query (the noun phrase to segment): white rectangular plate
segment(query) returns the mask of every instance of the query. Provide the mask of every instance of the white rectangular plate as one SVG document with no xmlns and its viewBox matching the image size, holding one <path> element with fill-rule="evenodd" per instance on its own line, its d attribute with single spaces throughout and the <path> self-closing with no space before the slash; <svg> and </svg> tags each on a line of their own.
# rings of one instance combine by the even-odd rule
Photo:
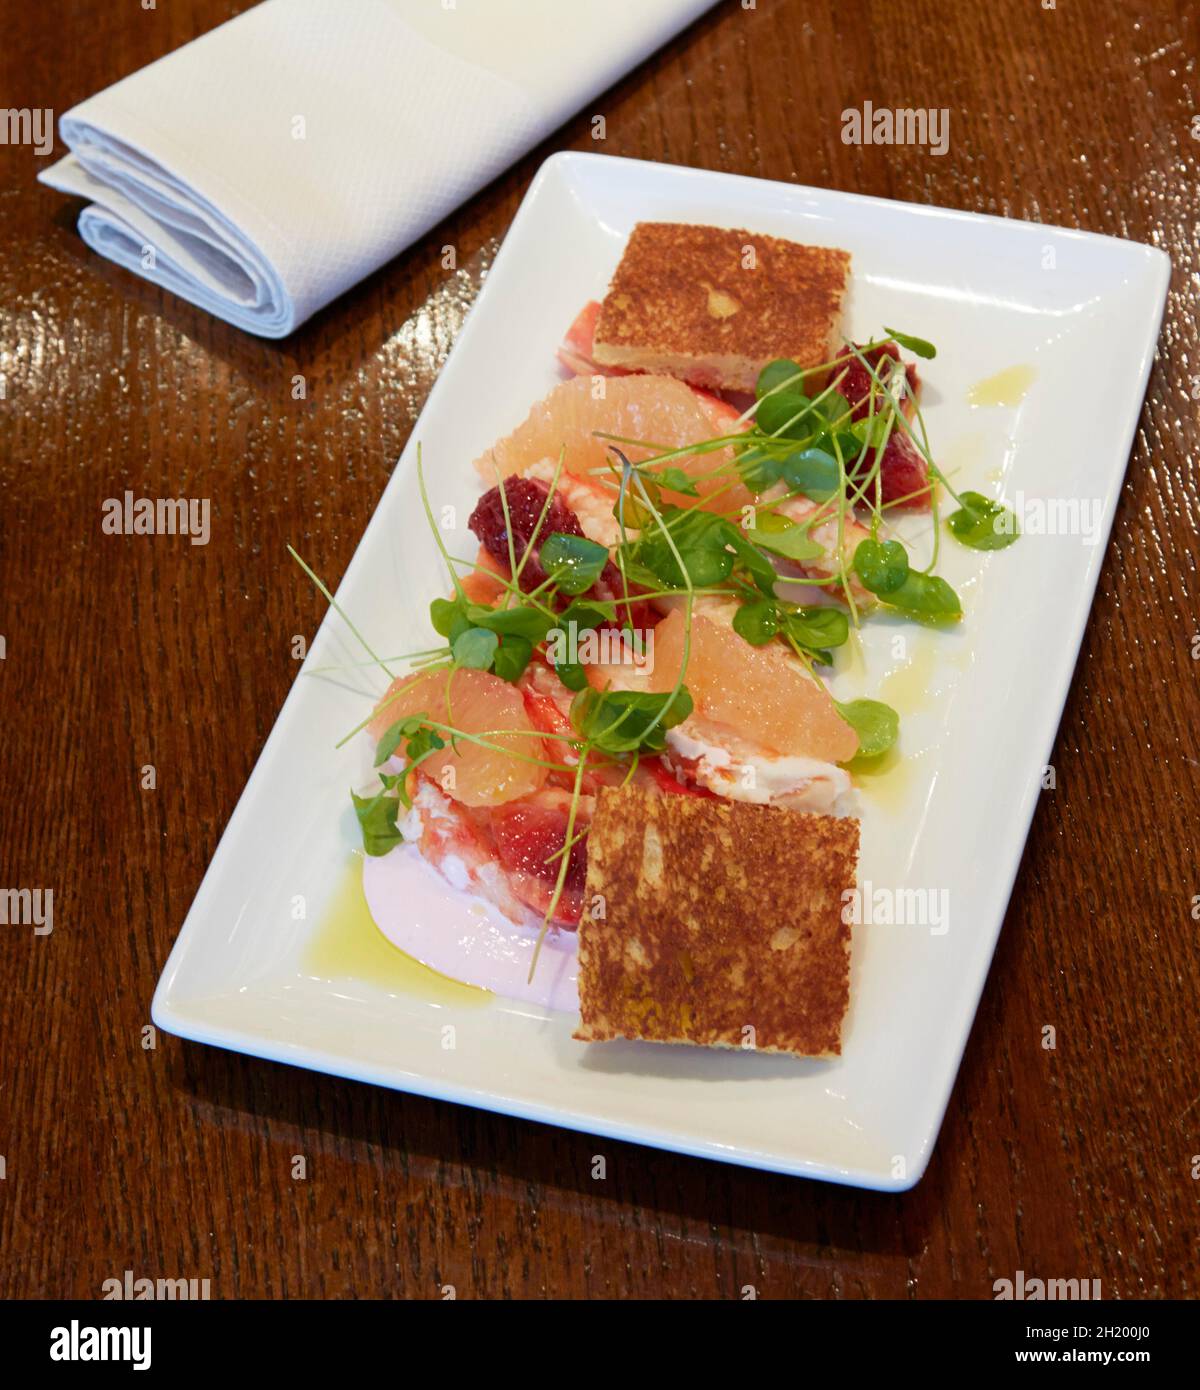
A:
<svg viewBox="0 0 1200 1390">
<path fill-rule="evenodd" d="M 469 462 L 514 426 L 559 378 L 553 352 L 583 302 L 601 296 L 636 220 L 706 222 L 846 248 L 854 257 L 847 331 L 861 341 L 887 324 L 935 341 L 939 357 L 924 367 L 931 444 L 956 487 L 1035 501 L 1017 547 L 986 556 L 945 541 L 940 569 L 964 597 L 965 621 L 949 634 L 873 620 L 861 656 L 835 678 L 836 695 L 874 694 L 899 706 L 903 760 L 864 786 L 861 879 L 876 887 L 930 891 L 924 925 L 865 925 L 855 928 L 851 1006 L 840 1060 L 823 1062 L 680 1047 L 572 1042 L 573 1017 L 493 997 L 478 1008 L 313 952 L 357 837 L 346 791 L 370 763 L 362 748 L 332 750 L 383 686 L 369 671 L 297 679 L 215 855 L 153 998 L 154 1022 L 176 1035 L 331 1073 L 572 1128 L 787 1173 L 900 1191 L 923 1174 L 949 1097 L 1008 901 L 1084 629 L 1152 361 L 1170 270 L 1165 254 L 1141 245 L 1079 232 L 720 174 L 593 155 L 558 154 L 545 163 L 530 189 L 340 587 L 337 599 L 380 653 L 427 646 L 427 604 L 446 584 L 417 502 L 414 461 L 419 440 L 435 506 L 454 505 L 464 520 L 481 489 Z M 1033 382 L 1017 406 L 971 406 L 972 384 L 1017 366 L 1033 368 Z M 314 640 L 309 667 L 363 658 L 333 613 Z M 1091 522 L 1091 534 L 1038 535 L 1037 502 L 1050 499 L 1050 523 Z M 447 889 L 447 921 L 464 910 Z"/>
</svg>

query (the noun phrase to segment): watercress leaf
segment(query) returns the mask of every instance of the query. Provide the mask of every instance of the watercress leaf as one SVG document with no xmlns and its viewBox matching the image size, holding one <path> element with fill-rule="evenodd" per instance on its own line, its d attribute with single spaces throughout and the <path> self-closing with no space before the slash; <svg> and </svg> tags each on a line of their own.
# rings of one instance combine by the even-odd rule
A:
<svg viewBox="0 0 1200 1390">
<path fill-rule="evenodd" d="M 571 720 L 580 733 L 603 752 L 624 753 L 639 750 L 659 752 L 666 747 L 666 731 L 688 717 L 693 710 L 693 702 L 685 687 L 676 692 L 652 693 L 625 691 L 598 691 L 590 687 L 576 695 L 571 707 Z"/>
<path fill-rule="evenodd" d="M 895 743 L 899 732 L 899 716 L 893 708 L 882 702 L 869 699 L 859 699 L 844 703 L 835 701 L 835 706 L 843 718 L 854 728 L 859 740 L 858 756 L 873 757 L 883 753 Z"/>
<path fill-rule="evenodd" d="M 706 587 L 718 584 L 731 574 L 735 557 L 725 549 L 695 548 L 680 550 L 687 576 L 682 572 L 674 555 L 664 542 L 654 542 L 643 551 L 643 558 L 653 573 L 655 587 L 682 589 L 687 588 L 689 578 L 693 587 Z"/>
<path fill-rule="evenodd" d="M 885 330 L 897 344 L 924 359 L 932 359 L 936 357 L 936 347 L 930 342 L 924 339 L 898 331 L 885 325 Z"/>
<path fill-rule="evenodd" d="M 880 595 L 882 602 L 916 619 L 937 622 L 958 620 L 962 615 L 961 601 L 952 587 L 941 577 L 910 570 L 902 585 L 896 590 Z"/>
<path fill-rule="evenodd" d="M 378 768 L 388 760 L 396 750 L 401 742 L 411 734 L 410 719 L 406 718 L 396 722 L 388 728 L 378 741 L 374 762 L 374 766 Z"/>
<path fill-rule="evenodd" d="M 746 447 L 739 447 L 736 451 L 736 465 L 743 482 L 749 490 L 757 494 L 764 492 L 780 479 L 782 472 L 782 460 L 773 451 L 753 445 Z"/>
<path fill-rule="evenodd" d="M 861 443 L 873 448 L 882 447 L 892 430 L 887 413 L 877 413 L 850 425 L 850 431 Z"/>
<path fill-rule="evenodd" d="M 388 795 L 382 790 L 373 797 L 361 797 L 352 791 L 351 793 L 362 836 L 364 852 L 369 856 L 378 857 L 386 854 L 398 844 L 403 843 L 403 837 L 396 824 L 400 803 L 397 797 Z"/>
<path fill-rule="evenodd" d="M 748 573 L 757 588 L 765 595 L 773 598 L 778 575 L 770 561 L 741 531 L 733 522 L 726 522 L 726 533 L 729 545 L 733 547 L 738 561 Z M 774 513 L 764 512 L 759 517 L 760 523 L 774 517 Z"/>
<path fill-rule="evenodd" d="M 420 724 L 419 720 L 414 720 L 409 723 L 415 725 L 410 731 L 406 748 L 409 769 L 435 752 L 447 746 L 444 738 L 435 730 L 428 726 Z"/>
<path fill-rule="evenodd" d="M 907 553 L 902 543 L 895 540 L 883 542 L 868 539 L 859 543 L 854 554 L 853 567 L 858 574 L 865 588 L 878 596 L 885 597 L 899 590 L 909 575 L 909 563 Z"/>
<path fill-rule="evenodd" d="M 1015 542 L 1020 533 L 1015 513 L 1004 505 L 977 492 L 967 491 L 959 496 L 963 506 L 948 517 L 947 523 L 954 537 L 968 547 L 980 550 L 1002 549 Z"/>
<path fill-rule="evenodd" d="M 785 615 L 782 626 L 786 634 L 801 647 L 828 657 L 827 649 L 841 646 L 847 641 L 849 633 L 849 622 L 845 613 L 833 607 L 812 606 L 803 607 Z"/>
<path fill-rule="evenodd" d="M 760 373 L 755 387 L 756 399 L 761 400 L 763 396 L 781 386 L 785 383 L 789 383 L 796 393 L 803 393 L 804 382 L 799 365 L 794 360 L 783 358 L 768 361 Z"/>
<path fill-rule="evenodd" d="M 818 436 L 812 443 L 811 447 L 823 451 L 836 460 L 839 452 L 844 466 L 856 461 L 863 450 L 862 441 L 849 429 L 827 431 Z"/>
<path fill-rule="evenodd" d="M 671 466 L 656 472 L 656 479 L 660 488 L 693 497 L 699 497 L 695 480 L 681 468 Z"/>
<path fill-rule="evenodd" d="M 608 548 L 584 537 L 553 533 L 540 546 L 538 557 L 542 567 L 565 593 L 580 594 L 592 586 L 599 577 L 609 559 Z"/>
<path fill-rule="evenodd" d="M 836 457 L 821 448 L 807 448 L 787 455 L 782 464 L 782 475 L 789 488 L 819 502 L 827 501 L 839 491 L 840 475 Z"/>
<path fill-rule="evenodd" d="M 760 401 L 755 418 L 759 430 L 768 435 L 787 438 L 803 438 L 812 433 L 814 423 L 812 402 L 802 393 L 785 389 Z"/>
<path fill-rule="evenodd" d="M 772 641 L 778 632 L 780 624 L 777 606 L 767 599 L 744 602 L 734 615 L 732 625 L 735 632 L 753 646 L 762 646 Z"/>
<path fill-rule="evenodd" d="M 564 662 L 555 663 L 554 669 L 560 680 L 567 689 L 577 692 L 585 690 L 589 684 L 584 666 L 578 663 Z"/>
<path fill-rule="evenodd" d="M 677 545 L 688 547 L 707 545 L 718 547 L 724 544 L 723 519 L 716 513 L 700 509 L 668 507 L 660 512 L 663 523 L 669 530 Z"/>
<path fill-rule="evenodd" d="M 588 599 L 572 601 L 558 617 L 554 626 L 567 630 L 572 622 L 579 630 L 594 629 L 603 623 L 617 621 L 617 604 L 611 600 Z"/>
<path fill-rule="evenodd" d="M 663 523 L 670 531 L 670 541 L 658 525 L 644 533 L 637 548 L 637 560 L 654 574 L 654 584 L 672 588 L 686 588 L 688 576 L 693 587 L 707 587 L 721 582 L 731 573 L 735 558 L 728 548 L 728 523 L 716 514 L 696 509 L 665 508 L 661 514 Z M 687 576 L 681 571 L 676 550 L 686 569 Z"/>
<path fill-rule="evenodd" d="M 452 640 L 452 654 L 454 662 L 460 667 L 482 670 L 487 670 L 491 667 L 493 659 L 499 645 L 498 634 L 480 627 L 470 626 Z"/>
<path fill-rule="evenodd" d="M 818 558 L 824 554 L 824 548 L 809 535 L 806 527 L 792 523 L 780 530 L 769 530 L 756 526 L 747 532 L 749 539 L 761 549 L 796 562 L 803 562 Z"/>
<path fill-rule="evenodd" d="M 612 515 L 619 521 L 623 520 L 625 528 L 642 530 L 655 526 L 652 508 L 661 512 L 663 506 L 660 488 L 654 472 L 648 469 L 635 469 L 628 464 L 627 471 L 623 470 L 624 482 L 623 494 L 619 490 L 613 504 Z M 638 482 L 634 481 L 635 474 Z"/>
<path fill-rule="evenodd" d="M 474 626 L 481 627 L 503 636 L 521 636 L 535 645 L 544 640 L 546 634 L 555 622 L 554 616 L 531 606 L 522 606 L 505 609 L 492 609 L 472 604 L 467 615 Z"/>
<path fill-rule="evenodd" d="M 611 511 L 612 516 L 628 531 L 638 531 L 653 523 L 651 514 L 631 492 L 627 492 L 623 500 L 619 495 L 614 502 Z"/>
<path fill-rule="evenodd" d="M 814 402 L 815 408 L 826 421 L 832 424 L 841 421 L 848 420 L 851 409 L 850 403 L 840 391 L 835 390 Z"/>
<path fill-rule="evenodd" d="M 374 766 L 378 768 L 389 759 L 403 741 L 408 740 L 407 756 L 411 759 L 415 756 L 413 740 L 424 734 L 432 733 L 425 725 L 427 715 L 420 713 L 403 717 L 388 728 L 378 741 Z M 399 774 L 388 775 L 380 773 L 380 778 L 389 788 Z M 436 747 L 445 746 L 439 739 Z"/>
<path fill-rule="evenodd" d="M 503 637 L 494 655 L 492 667 L 496 675 L 514 684 L 525 671 L 532 657 L 533 645 L 528 639 L 522 636 L 510 634 Z"/>
<path fill-rule="evenodd" d="M 619 547 L 615 553 L 617 568 L 623 572 L 626 581 L 632 586 L 636 585 L 649 590 L 657 590 L 661 585 L 661 580 L 656 573 L 637 559 L 642 541 L 632 541 Z M 624 597 L 623 587 L 618 583 L 617 590 Z M 589 598 L 589 604 L 597 601 Z M 621 612 L 626 611 L 622 605 Z"/>
<path fill-rule="evenodd" d="M 461 622 L 465 616 L 465 606 L 461 599 L 434 598 L 430 606 L 430 614 L 432 626 L 441 636 L 449 637 L 457 622 Z"/>
</svg>

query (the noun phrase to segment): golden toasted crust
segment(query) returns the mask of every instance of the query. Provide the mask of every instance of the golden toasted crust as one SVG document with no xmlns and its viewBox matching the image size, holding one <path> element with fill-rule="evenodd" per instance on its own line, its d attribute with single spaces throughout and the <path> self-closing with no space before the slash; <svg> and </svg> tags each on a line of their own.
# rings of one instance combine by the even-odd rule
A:
<svg viewBox="0 0 1200 1390">
<path fill-rule="evenodd" d="M 813 1056 L 839 1054 L 841 1024 L 848 1004 L 850 927 L 843 919 L 844 895 L 854 888 L 859 838 L 858 821 L 755 805 L 627 789 L 602 788 L 590 827 L 585 909 L 579 930 L 581 1024 L 574 1036 L 587 1042 L 621 1038 L 734 1047 Z"/>
<path fill-rule="evenodd" d="M 803 245 L 771 236 L 691 224 L 640 223 L 635 226 L 599 314 L 592 353 L 601 365 L 668 373 L 705 388 L 752 391 L 763 366 L 773 358 L 790 357 L 803 367 L 814 367 L 835 355 L 850 258 L 844 250 Z"/>
</svg>

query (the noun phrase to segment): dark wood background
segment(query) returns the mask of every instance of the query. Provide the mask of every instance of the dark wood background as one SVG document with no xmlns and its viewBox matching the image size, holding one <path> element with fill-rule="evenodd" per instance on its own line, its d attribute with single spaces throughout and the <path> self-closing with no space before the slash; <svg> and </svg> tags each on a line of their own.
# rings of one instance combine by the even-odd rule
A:
<svg viewBox="0 0 1200 1390">
<path fill-rule="evenodd" d="M 749 1284 L 763 1297 L 990 1297 L 997 1277 L 1098 1277 L 1107 1296 L 1196 1295 L 1200 1073 L 1197 1057 L 1198 715 L 1197 515 L 1199 36 L 1192 0 L 1035 1 L 795 0 L 726 1 L 401 257 L 279 345 L 252 339 L 91 256 L 74 233 L 75 206 L 33 182 L 40 161 L 28 147 L 0 147 L 0 633 L 4 634 L 0 885 L 55 888 L 54 934 L 0 927 L 0 1293 L 96 1297 L 110 1275 L 209 1277 L 214 1297 L 342 1296 L 483 1297 L 735 1297 Z M 323 607 L 281 558 L 297 536 L 327 577 L 341 575 L 536 166 L 555 148 L 592 149 L 590 115 L 606 115 L 608 152 L 1076 226 L 1153 242 L 1175 263 L 1166 322 L 1101 584 L 1056 748 L 1057 790 L 1045 794 L 938 1148 L 923 1183 L 903 1197 L 864 1194 L 608 1143 L 609 1180 L 590 1178 L 595 1140 L 159 1038 L 156 1051 L 141 1046 L 152 990 L 193 894 L 294 676 L 289 635 L 315 631 Z M 0 11 L 0 101 L 58 112 L 246 7 L 226 1 L 43 3 Z M 207 548 L 102 537 L 100 502 L 123 492 L 212 498 L 214 535 Z M 843 146 L 839 112 L 868 98 L 878 105 L 951 108 L 950 152 Z M 309 1155 L 310 1180 L 291 1180 L 294 1153 Z M 140 790 L 138 769 L 157 765 L 158 790 Z M 442 244 L 458 247 L 458 272 L 440 267 Z M 307 401 L 290 399 L 295 373 L 309 381 Z M 1042 1025 L 1057 1028 L 1057 1051 L 1042 1050 Z"/>
</svg>

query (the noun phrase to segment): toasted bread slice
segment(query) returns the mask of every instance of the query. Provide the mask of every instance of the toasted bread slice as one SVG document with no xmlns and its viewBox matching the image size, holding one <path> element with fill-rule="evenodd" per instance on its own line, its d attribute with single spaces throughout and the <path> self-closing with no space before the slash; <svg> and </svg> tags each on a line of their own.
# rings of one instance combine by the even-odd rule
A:
<svg viewBox="0 0 1200 1390">
<path fill-rule="evenodd" d="M 635 788 L 603 788 L 599 794 L 589 833 L 585 906 L 579 929 L 581 1025 L 574 1036 L 584 1042 L 626 1038 L 821 1056 L 839 1054 L 841 1024 L 848 1005 L 850 926 L 843 918 L 848 891 L 854 889 L 859 838 L 858 821 L 722 800 L 660 795 Z"/>
<path fill-rule="evenodd" d="M 595 332 L 594 360 L 602 366 L 669 374 L 702 388 L 752 392 L 762 367 L 773 358 L 788 357 L 807 369 L 836 357 L 850 257 L 844 250 L 804 245 L 761 234 L 689 224 L 639 223 L 635 227 L 600 310 Z"/>
</svg>

